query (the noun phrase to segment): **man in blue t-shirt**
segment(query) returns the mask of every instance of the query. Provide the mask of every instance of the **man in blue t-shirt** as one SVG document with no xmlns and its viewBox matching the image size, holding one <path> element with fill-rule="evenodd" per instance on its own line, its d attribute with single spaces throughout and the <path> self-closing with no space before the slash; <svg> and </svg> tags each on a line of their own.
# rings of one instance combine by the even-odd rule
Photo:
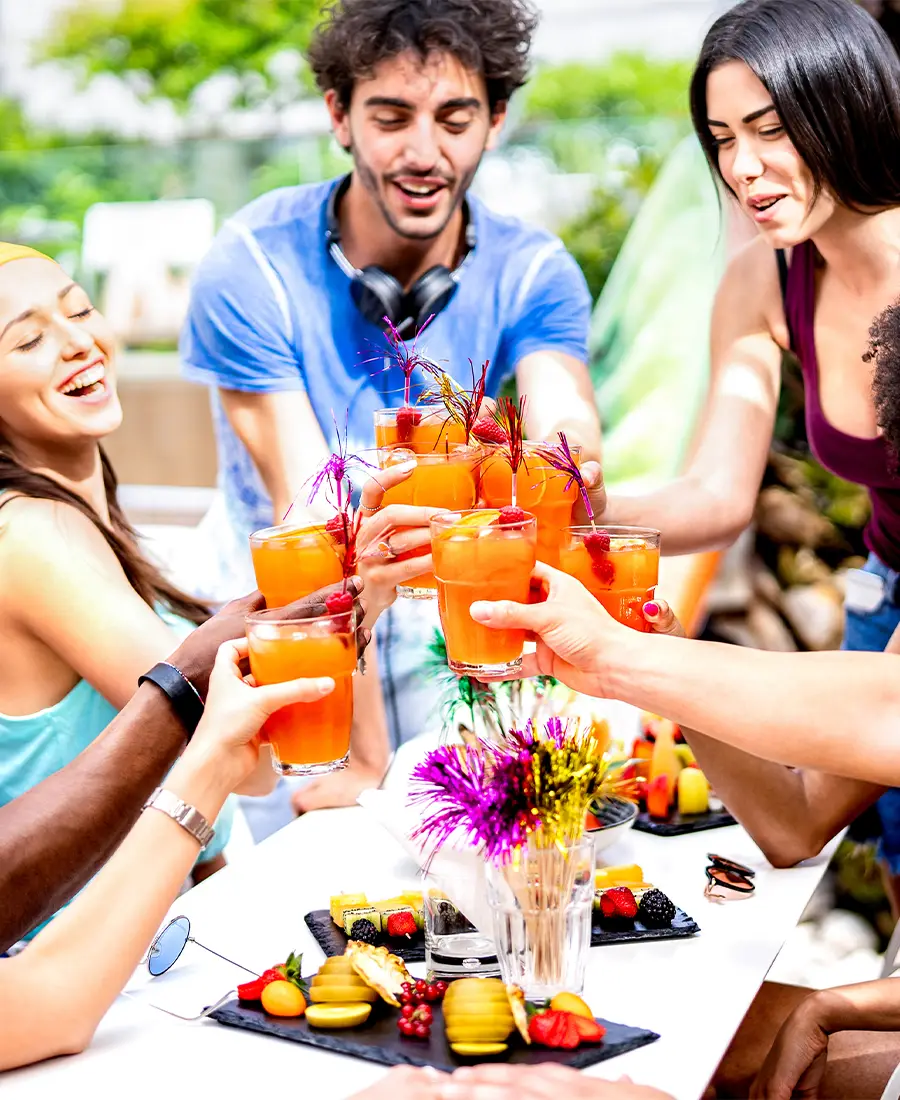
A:
<svg viewBox="0 0 900 1100">
<path fill-rule="evenodd" d="M 510 96 L 524 82 L 536 19 L 527 0 L 340 0 L 315 32 L 309 60 L 330 114 L 336 138 L 353 156 L 353 172 L 344 180 L 277 190 L 251 203 L 225 224 L 198 272 L 181 347 L 187 377 L 213 386 L 223 524 L 215 544 L 233 585 L 241 567 L 249 571 L 248 534 L 281 518 L 336 442 L 334 425 L 348 415 L 350 451 L 358 452 L 374 446 L 373 411 L 403 404 L 403 374 L 387 353 L 382 318 L 388 314 L 409 339 L 433 313 L 435 317 L 418 340 L 418 349 L 464 383 L 470 383 L 470 363 L 490 362 L 486 392 L 492 396 L 511 375 L 529 400 L 528 437 L 549 438 L 561 429 L 599 458 L 600 432 L 586 360 L 591 300 L 579 268 L 558 239 L 544 231 L 492 213 L 467 192 L 482 157 L 498 138 Z M 372 675 L 359 684 L 351 767 L 297 793 L 297 808 L 352 803 L 359 788 L 378 782 L 387 754 L 386 721 L 393 745 L 422 731 L 435 710 L 435 690 L 415 680 L 432 622 L 420 607 L 403 600 L 379 623 L 378 646 L 388 712 Z M 413 400 L 424 381 L 416 378 Z"/>
</svg>

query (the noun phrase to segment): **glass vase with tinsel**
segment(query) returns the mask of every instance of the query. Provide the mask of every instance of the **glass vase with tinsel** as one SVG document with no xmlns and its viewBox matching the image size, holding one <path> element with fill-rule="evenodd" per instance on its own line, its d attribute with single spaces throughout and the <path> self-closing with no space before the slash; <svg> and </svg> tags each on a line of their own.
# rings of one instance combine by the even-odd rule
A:
<svg viewBox="0 0 900 1100">
<path fill-rule="evenodd" d="M 592 800 L 633 795 L 633 781 L 607 759 L 606 746 L 576 723 L 553 718 L 540 727 L 529 724 L 522 730 L 511 730 L 500 744 L 485 741 L 464 745 L 447 745 L 431 752 L 411 776 L 411 803 L 424 809 L 425 817 L 413 836 L 434 854 L 447 845 L 476 848 L 484 860 L 492 926 L 490 930 L 504 981 L 521 986 L 528 1000 L 542 1000 L 564 990 L 579 992 L 583 986 L 590 932 L 593 891 L 593 844 L 584 834 L 585 815 Z"/>
</svg>

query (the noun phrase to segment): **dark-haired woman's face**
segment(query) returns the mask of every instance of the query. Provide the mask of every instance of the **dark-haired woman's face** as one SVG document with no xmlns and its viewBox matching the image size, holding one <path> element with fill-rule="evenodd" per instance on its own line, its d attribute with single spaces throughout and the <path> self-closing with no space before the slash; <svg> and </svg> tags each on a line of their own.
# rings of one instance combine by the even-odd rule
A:
<svg viewBox="0 0 900 1100">
<path fill-rule="evenodd" d="M 828 194 L 822 192 L 813 204 L 814 184 L 811 174 L 784 130 L 767 89 L 747 65 L 740 61 L 731 61 L 713 70 L 707 82 L 708 123 L 712 137 L 718 148 L 718 163 L 724 179 L 760 232 L 777 248 L 791 247 L 815 235 L 834 213 L 836 203 Z"/>
<path fill-rule="evenodd" d="M 85 291 L 52 261 L 28 258 L 0 265 L 0 432 L 13 443 L 40 448 L 67 446 L 100 439 L 116 429 L 121 421 L 121 409 L 116 392 L 113 363 L 115 342 L 107 323 L 93 307 Z"/>
</svg>

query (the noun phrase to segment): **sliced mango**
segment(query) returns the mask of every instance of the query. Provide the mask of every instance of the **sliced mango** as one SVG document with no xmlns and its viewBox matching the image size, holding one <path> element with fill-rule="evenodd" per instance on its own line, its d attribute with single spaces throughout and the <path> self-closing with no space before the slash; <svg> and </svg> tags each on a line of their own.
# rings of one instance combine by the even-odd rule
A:
<svg viewBox="0 0 900 1100">
<path fill-rule="evenodd" d="M 598 869 L 595 873 L 595 885 L 597 889 L 607 889 L 615 886 L 636 884 L 644 882 L 644 871 L 639 865 L 624 865 Z"/>
<path fill-rule="evenodd" d="M 335 1003 L 331 1004 L 313 1004 L 308 1007 L 306 1013 L 306 1019 L 311 1026 L 324 1029 L 332 1029 L 349 1028 L 361 1025 L 368 1019 L 371 1013 L 371 1004 L 365 1003 Z"/>
</svg>

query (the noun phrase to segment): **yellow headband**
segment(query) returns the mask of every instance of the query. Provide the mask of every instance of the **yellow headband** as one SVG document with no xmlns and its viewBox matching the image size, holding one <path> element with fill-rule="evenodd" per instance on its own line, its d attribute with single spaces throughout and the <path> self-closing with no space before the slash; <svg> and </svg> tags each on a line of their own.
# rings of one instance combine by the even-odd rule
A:
<svg viewBox="0 0 900 1100">
<path fill-rule="evenodd" d="M 54 262 L 51 258 L 38 251 L 26 246 L 0 242 L 0 265 L 21 259 L 42 259 Z"/>
</svg>

